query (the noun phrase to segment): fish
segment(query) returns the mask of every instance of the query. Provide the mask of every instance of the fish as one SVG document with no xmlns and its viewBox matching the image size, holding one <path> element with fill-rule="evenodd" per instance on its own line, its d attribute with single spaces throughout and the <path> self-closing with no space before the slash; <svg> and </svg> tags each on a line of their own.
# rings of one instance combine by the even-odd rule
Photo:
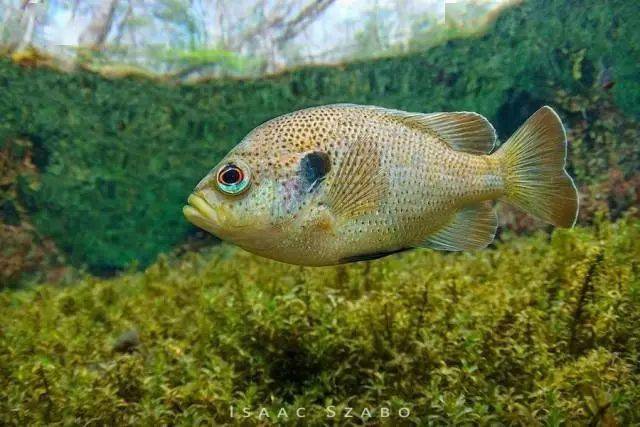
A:
<svg viewBox="0 0 640 427">
<path fill-rule="evenodd" d="M 573 227 L 578 211 L 578 194 L 574 183 L 566 170 L 567 143 L 565 129 L 557 113 L 549 106 L 541 107 L 498 149 L 496 130 L 486 118 L 475 112 L 414 113 L 374 106 L 347 104 L 334 104 L 300 110 L 271 119 L 253 130 L 204 176 L 189 196 L 183 211 L 187 221 L 254 254 L 287 263 L 306 266 L 327 266 L 375 259 L 416 248 L 427 248 L 445 251 L 465 251 L 485 248 L 494 240 L 498 222 L 492 202 L 503 200 L 546 222 L 559 227 Z"/>
</svg>

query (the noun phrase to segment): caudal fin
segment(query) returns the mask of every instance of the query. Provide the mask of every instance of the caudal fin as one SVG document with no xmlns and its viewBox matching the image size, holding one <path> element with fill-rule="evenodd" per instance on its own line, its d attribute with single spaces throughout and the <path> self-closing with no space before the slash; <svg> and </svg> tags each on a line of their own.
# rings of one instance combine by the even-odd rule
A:
<svg viewBox="0 0 640 427">
<path fill-rule="evenodd" d="M 546 106 L 541 108 L 528 119 L 495 154 L 499 159 L 504 175 L 506 200 L 527 212 L 555 226 L 572 227 L 577 219 L 578 205 L 577 190 L 571 178 L 565 170 L 565 163 L 567 147 L 565 131 L 560 119 L 552 108 Z"/>
</svg>

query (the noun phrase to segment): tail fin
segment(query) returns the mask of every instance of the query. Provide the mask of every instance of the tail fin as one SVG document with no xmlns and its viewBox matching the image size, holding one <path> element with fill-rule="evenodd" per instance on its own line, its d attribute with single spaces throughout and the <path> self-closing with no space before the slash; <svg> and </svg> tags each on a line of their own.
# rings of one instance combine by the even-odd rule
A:
<svg viewBox="0 0 640 427">
<path fill-rule="evenodd" d="M 499 159 L 504 174 L 506 200 L 529 213 L 556 226 L 565 227 L 573 226 L 577 217 L 578 207 L 577 190 L 571 178 L 564 169 L 567 148 L 565 131 L 560 119 L 552 108 L 546 106 L 541 108 L 528 119 L 495 154 Z"/>
</svg>

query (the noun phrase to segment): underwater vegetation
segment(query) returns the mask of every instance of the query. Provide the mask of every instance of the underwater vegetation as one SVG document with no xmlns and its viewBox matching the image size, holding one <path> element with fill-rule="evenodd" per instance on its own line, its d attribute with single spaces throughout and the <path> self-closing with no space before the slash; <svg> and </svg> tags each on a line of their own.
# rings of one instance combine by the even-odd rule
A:
<svg viewBox="0 0 640 427">
<path fill-rule="evenodd" d="M 176 258 L 162 257 L 143 272 L 130 272 L 111 279 L 86 278 L 66 288 L 41 286 L 0 295 L 0 424 L 60 423 L 70 425 L 173 424 L 182 425 L 232 423 L 229 407 L 254 409 L 246 425 L 271 422 L 281 407 L 290 415 L 280 422 L 296 424 L 295 408 L 306 407 L 305 424 L 367 422 L 397 425 L 402 423 L 625 425 L 640 423 L 640 246 L 640 221 L 628 215 L 613 223 L 597 218 L 593 226 L 516 238 L 508 232 L 494 248 L 470 253 L 443 253 L 420 249 L 377 261 L 329 268 L 303 268 L 270 261 L 226 245 Z M 391 418 L 360 419 L 361 408 L 392 407 Z M 396 411 L 403 407 L 411 409 L 409 418 L 399 418 Z M 336 418 L 327 420 L 326 408 L 335 404 Z M 258 408 L 268 409 L 271 419 L 258 419 Z M 353 407 L 356 418 L 344 418 L 344 408 Z"/>
</svg>

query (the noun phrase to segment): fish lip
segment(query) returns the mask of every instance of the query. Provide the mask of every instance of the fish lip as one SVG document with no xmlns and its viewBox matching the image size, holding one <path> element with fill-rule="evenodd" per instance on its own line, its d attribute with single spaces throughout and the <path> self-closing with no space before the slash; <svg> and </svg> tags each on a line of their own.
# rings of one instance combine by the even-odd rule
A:
<svg viewBox="0 0 640 427">
<path fill-rule="evenodd" d="M 221 230 L 223 220 L 226 228 L 237 229 L 242 229 L 249 225 L 231 224 L 224 216 L 217 212 L 215 208 L 207 201 L 202 192 L 198 191 L 194 191 L 187 199 L 187 204 L 183 208 L 183 213 L 187 220 L 197 226 L 214 234 L 218 234 Z"/>
<path fill-rule="evenodd" d="M 213 233 L 215 228 L 219 226 L 218 222 L 219 220 L 218 216 L 213 208 L 199 192 L 194 192 L 187 198 L 187 204 L 183 208 L 183 213 L 187 220 L 197 226 Z"/>
</svg>

